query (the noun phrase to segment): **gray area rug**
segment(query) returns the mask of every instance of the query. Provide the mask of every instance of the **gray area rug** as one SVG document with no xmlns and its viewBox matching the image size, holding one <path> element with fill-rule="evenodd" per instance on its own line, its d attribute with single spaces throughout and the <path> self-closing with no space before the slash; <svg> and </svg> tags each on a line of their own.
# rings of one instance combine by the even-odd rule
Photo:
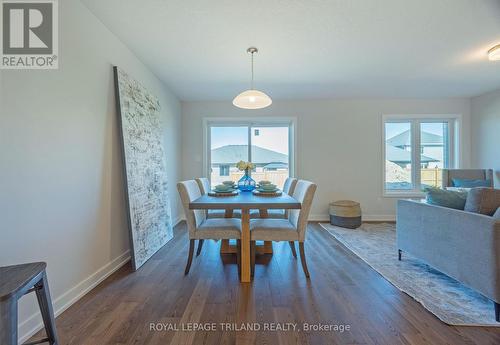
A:
<svg viewBox="0 0 500 345">
<path fill-rule="evenodd" d="M 472 326 L 489 326 L 500 327 L 500 323 L 496 322 L 494 318 L 494 309 L 493 302 L 478 293 L 405 253 L 402 261 L 398 261 L 397 256 L 395 225 L 386 223 L 380 224 L 370 224 L 364 223 L 360 228 L 352 230 L 321 223 L 320 225 L 331 234 L 346 247 L 367 263 L 393 285 L 413 298 L 441 320 L 449 325 Z"/>
</svg>

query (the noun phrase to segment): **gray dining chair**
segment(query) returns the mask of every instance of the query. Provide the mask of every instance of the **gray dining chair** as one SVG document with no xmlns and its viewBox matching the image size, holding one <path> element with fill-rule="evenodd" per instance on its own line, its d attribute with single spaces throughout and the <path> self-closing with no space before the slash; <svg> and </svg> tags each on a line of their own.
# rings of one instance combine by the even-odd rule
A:
<svg viewBox="0 0 500 345">
<path fill-rule="evenodd" d="M 291 196 L 293 195 L 298 179 L 292 177 L 289 177 L 285 180 L 283 188 L 283 193 L 284 193 Z M 274 218 L 281 219 L 288 218 L 288 210 L 280 209 L 271 209 L 267 210 L 267 218 Z"/>
<path fill-rule="evenodd" d="M 197 257 L 201 252 L 204 240 L 209 239 L 217 240 L 222 239 L 237 239 L 237 248 L 238 268 L 240 271 L 240 253 L 241 245 L 240 241 L 241 235 L 241 224 L 240 220 L 233 218 L 207 218 L 204 210 L 193 210 L 189 209 L 189 203 L 193 201 L 201 196 L 200 188 L 195 180 L 178 182 L 177 187 L 180 196 L 186 218 L 190 243 L 189 246 L 188 259 L 185 270 L 186 276 L 189 272 L 192 261 L 195 244 L 195 240 L 198 240 Z"/>
<path fill-rule="evenodd" d="M 207 194 L 210 192 L 211 188 L 210 182 L 208 178 L 203 177 L 201 178 L 196 178 L 195 180 L 197 183 L 199 187 L 200 191 L 203 195 Z M 218 210 L 215 209 L 211 210 L 205 210 L 207 218 L 225 218 L 225 210 Z"/>
<path fill-rule="evenodd" d="M 255 263 L 255 241 L 288 241 L 293 255 L 296 259 L 295 241 L 299 242 L 299 248 L 302 266 L 305 276 L 309 278 L 309 272 L 307 266 L 304 247 L 304 243 L 306 236 L 307 224 L 310 211 L 315 192 L 317 188 L 316 184 L 309 181 L 299 180 L 296 185 L 295 189 L 292 196 L 301 203 L 301 209 L 294 210 L 290 210 L 287 219 L 272 219 L 264 218 L 251 220 L 250 227 L 251 253 L 251 260 L 252 272 L 254 271 Z"/>
</svg>

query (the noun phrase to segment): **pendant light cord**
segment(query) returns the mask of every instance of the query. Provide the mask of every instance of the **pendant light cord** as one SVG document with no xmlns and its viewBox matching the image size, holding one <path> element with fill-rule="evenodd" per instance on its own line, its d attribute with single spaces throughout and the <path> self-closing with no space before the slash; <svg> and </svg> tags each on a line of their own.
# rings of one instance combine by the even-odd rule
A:
<svg viewBox="0 0 500 345">
<path fill-rule="evenodd" d="M 251 55 L 251 90 L 255 89 L 254 88 L 254 52 L 252 52 Z"/>
</svg>

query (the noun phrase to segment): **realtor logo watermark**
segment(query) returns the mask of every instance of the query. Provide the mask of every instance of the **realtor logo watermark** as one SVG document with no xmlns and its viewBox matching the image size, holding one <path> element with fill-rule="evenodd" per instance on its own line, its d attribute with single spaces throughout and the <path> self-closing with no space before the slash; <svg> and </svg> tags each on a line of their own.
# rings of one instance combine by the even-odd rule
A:
<svg viewBox="0 0 500 345">
<path fill-rule="evenodd" d="M 5 69 L 58 69 L 58 5 L 57 0 L 33 0 L 29 1 L 9 0 L 1 0 L 1 10 L 2 26 L 1 43 L 2 51 L 0 68 Z"/>
</svg>

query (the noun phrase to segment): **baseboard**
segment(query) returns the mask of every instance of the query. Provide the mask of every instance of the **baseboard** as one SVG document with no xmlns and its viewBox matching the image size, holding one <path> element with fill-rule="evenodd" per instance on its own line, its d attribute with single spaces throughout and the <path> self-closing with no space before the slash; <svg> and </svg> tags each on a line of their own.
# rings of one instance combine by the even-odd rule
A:
<svg viewBox="0 0 500 345">
<path fill-rule="evenodd" d="M 84 280 L 57 298 L 53 299 L 53 305 L 55 316 L 59 315 L 76 302 L 91 290 L 130 260 L 130 251 L 128 250 L 92 274 Z M 20 343 L 23 343 L 43 328 L 43 322 L 38 311 L 19 325 L 19 339 Z M 179 214 L 173 222 L 173 226 L 177 225 L 185 219 Z"/>
<path fill-rule="evenodd" d="M 91 290 L 130 260 L 130 253 L 128 249 L 127 251 L 107 264 L 73 287 L 57 298 L 53 299 L 53 305 L 55 316 L 59 315 L 76 302 Z M 43 328 L 43 323 L 39 312 L 38 311 L 19 325 L 19 339 L 20 343 L 24 343 L 28 339 Z"/>
<path fill-rule="evenodd" d="M 390 222 L 395 222 L 396 220 L 396 215 L 363 215 L 362 218 L 363 221 L 381 222 L 385 221 Z"/>
<path fill-rule="evenodd" d="M 309 221 L 320 222 L 325 222 L 329 221 L 329 215 L 319 214 L 310 214 L 308 219 Z"/>
<path fill-rule="evenodd" d="M 363 221 L 374 222 L 383 222 L 381 221 L 393 222 L 397 219 L 395 215 L 363 215 L 362 218 Z M 320 222 L 329 222 L 330 219 L 328 214 L 310 214 L 309 219 L 309 221 Z M 186 218 L 182 216 L 177 219 L 177 221 L 173 223 L 176 225 L 182 221 Z"/>
<path fill-rule="evenodd" d="M 376 222 L 383 221 L 393 222 L 397 219 L 395 215 L 362 215 L 362 220 L 370 222 L 371 221 L 373 222 L 378 221 Z M 329 215 L 321 214 L 311 214 L 309 217 L 309 221 L 324 222 L 329 222 Z"/>
<path fill-rule="evenodd" d="M 185 217 L 184 216 L 180 216 L 180 215 L 173 221 L 172 225 L 173 224 L 172 226 L 174 227 L 178 225 L 178 224 L 184 220 L 185 220 Z"/>
</svg>

